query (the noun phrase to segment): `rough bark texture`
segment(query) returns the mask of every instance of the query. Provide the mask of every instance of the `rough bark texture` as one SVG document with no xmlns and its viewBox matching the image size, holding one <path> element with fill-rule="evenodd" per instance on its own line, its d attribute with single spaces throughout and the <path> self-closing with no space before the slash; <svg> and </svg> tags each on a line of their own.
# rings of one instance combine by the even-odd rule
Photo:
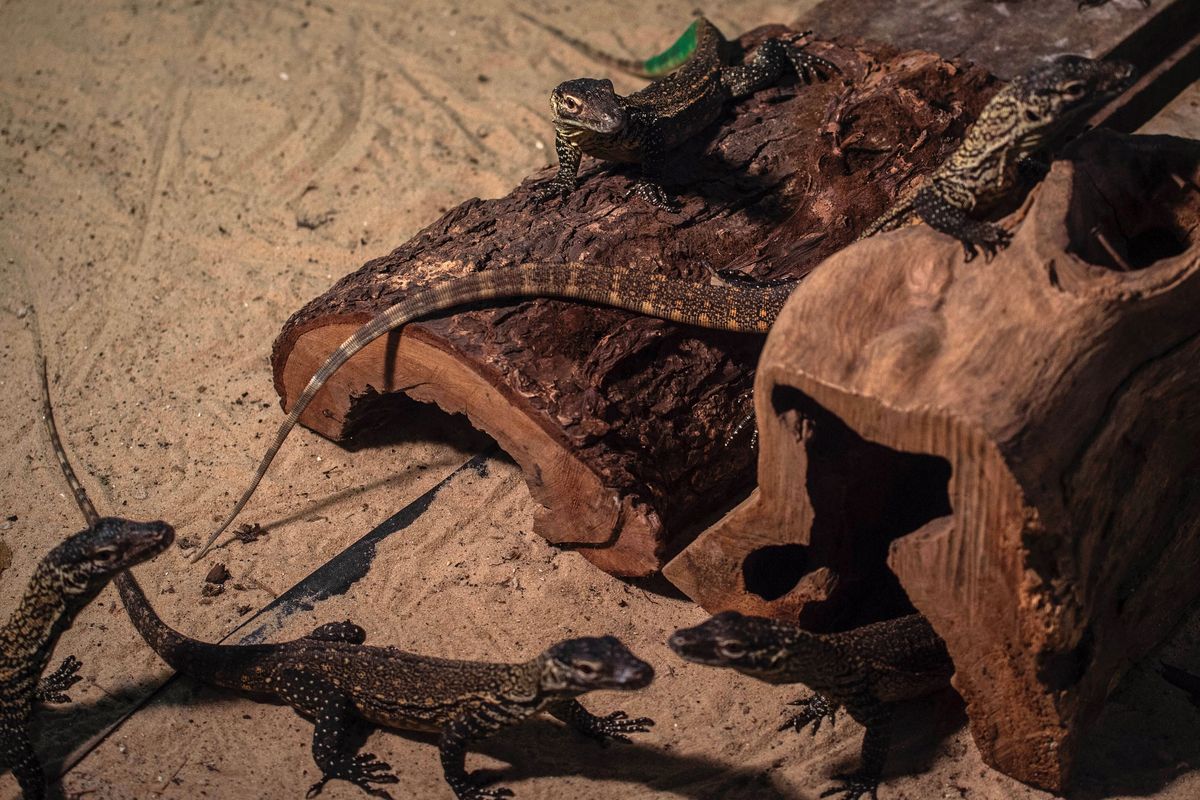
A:
<svg viewBox="0 0 1200 800">
<path fill-rule="evenodd" d="M 957 666 L 955 684 L 966 700 L 973 734 L 987 762 L 1024 781 L 1059 792 L 1067 783 L 1079 740 L 1124 670 L 1163 638 L 1200 593 L 1195 566 L 1200 560 L 1200 156 L 1200 141 L 1092 132 L 1066 151 L 1024 209 L 1004 224 L 1017 227 L 1013 243 L 990 263 L 964 263 L 958 243 L 922 225 L 870 239 L 836 254 L 793 294 L 768 338 L 754 387 L 761 439 L 758 491 L 666 566 L 666 575 L 706 608 L 795 617 L 818 629 L 902 613 L 909 599 L 945 639 Z"/>
<path fill-rule="evenodd" d="M 635 264 L 676 277 L 705 281 L 715 269 L 734 268 L 760 279 L 800 276 L 852 239 L 887 205 L 900 183 L 937 165 L 954 148 L 971 120 L 998 86 L 987 73 L 924 53 L 907 53 L 846 41 L 811 45 L 843 69 L 827 83 L 773 87 L 737 104 L 708 131 L 680 148 L 669 163 L 667 187 L 684 205 L 673 214 L 625 198 L 635 176 L 629 169 L 586 160 L 578 190 L 564 202 L 533 203 L 536 181 L 527 181 L 503 199 L 467 201 L 387 256 L 369 262 L 290 318 L 276 342 L 273 359 L 276 386 L 286 409 L 324 358 L 357 326 L 419 286 L 469 272 L 516 262 L 585 260 L 603 264 Z M 542 300 L 457 314 L 411 326 L 363 351 L 334 377 L 300 421 L 329 438 L 344 439 L 378 393 L 400 392 L 466 415 L 500 442 L 525 470 L 532 493 L 543 507 L 536 529 L 550 541 L 578 546 L 596 565 L 618 574 L 648 575 L 753 481 L 753 454 L 747 438 L 724 444 L 735 424 L 751 408 L 747 399 L 762 338 L 689 329 L 616 310 Z M 750 32 L 742 41 L 749 45 L 786 30 L 775 26 Z"/>
</svg>

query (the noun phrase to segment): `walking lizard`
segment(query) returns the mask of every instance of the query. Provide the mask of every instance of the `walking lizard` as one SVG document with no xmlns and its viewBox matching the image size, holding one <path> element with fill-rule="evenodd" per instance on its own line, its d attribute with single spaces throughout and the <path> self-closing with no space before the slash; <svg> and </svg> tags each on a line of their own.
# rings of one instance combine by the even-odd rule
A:
<svg viewBox="0 0 1200 800">
<path fill-rule="evenodd" d="M 575 189 L 579 164 L 584 153 L 609 161 L 641 163 L 641 175 L 631 192 L 654 205 L 670 209 L 674 205 L 658 182 L 663 162 L 671 150 L 715 121 L 729 100 L 751 94 L 779 79 L 788 63 L 804 82 L 825 70 L 837 71 L 836 65 L 783 39 L 768 39 L 759 46 L 746 64 L 732 65 L 735 45 L 724 38 L 717 28 L 700 16 L 673 48 L 686 49 L 689 36 L 695 37 L 691 57 L 676 71 L 627 96 L 617 95 L 610 80 L 583 78 L 563 82 L 551 93 L 559 171 L 538 193 L 539 200 L 568 195 Z"/>
<path fill-rule="evenodd" d="M 926 695 L 947 685 L 954 669 L 944 644 L 923 616 L 914 614 L 838 633 L 822 634 L 808 632 L 791 623 L 725 611 L 698 626 L 675 631 L 668 644 L 679 656 L 696 663 L 729 668 L 771 684 L 805 683 L 816 693 L 792 704 L 802 709 L 779 728 L 800 731 L 811 723 L 814 736 L 824 718 L 833 723 L 837 709 L 843 706 L 866 730 L 862 746 L 860 770 L 852 774 L 836 776 L 841 783 L 822 793 L 821 797 L 843 796 L 843 800 L 854 800 L 867 794 L 875 799 L 889 747 L 894 703 Z"/>
<path fill-rule="evenodd" d="M 1066 54 L 1015 79 L 988 102 L 956 151 L 917 189 L 905 192 L 898 201 L 861 234 L 860 239 L 920 221 L 961 241 L 967 262 L 973 259 L 979 246 L 988 257 L 1007 245 L 1012 235 L 998 224 L 974 219 L 1013 193 L 1027 170 L 1037 166 L 1027 158 L 1044 147 L 1084 112 L 1123 90 L 1131 83 L 1135 70 L 1128 63 L 1099 61 Z"/>
<path fill-rule="evenodd" d="M 638 269 L 601 267 L 579 262 L 566 264 L 529 263 L 475 272 L 418 290 L 363 325 L 334 351 L 309 381 L 278 430 L 245 491 L 217 529 L 212 532 L 192 561 L 202 557 L 248 502 L 292 428 L 325 382 L 344 364 L 374 340 L 417 319 L 473 303 L 503 299 L 546 297 L 575 299 L 628 310 L 700 327 L 733 331 L 766 333 L 797 283 L 759 284 L 742 281 L 719 285 L 673 280 Z"/>
<path fill-rule="evenodd" d="M 389 765 L 370 754 L 350 752 L 351 721 L 357 717 L 381 726 L 437 733 L 444 777 L 459 800 L 511 797 L 507 788 L 482 788 L 465 771 L 467 746 L 544 710 L 597 741 L 629 741 L 627 734 L 647 731 L 654 722 L 647 718 L 630 718 L 621 710 L 602 717 L 591 714 L 576 698 L 593 690 L 637 690 L 649 686 L 655 672 L 614 637 L 584 637 L 561 641 L 531 660 L 515 664 L 447 660 L 408 653 L 393 647 L 364 646 L 365 630 L 349 621 L 327 623 L 301 639 L 275 644 L 215 645 L 186 637 L 163 623 L 131 574 L 123 573 L 114 580 L 134 626 L 156 653 L 174 669 L 208 684 L 278 699 L 315 722 L 312 751 L 322 778 L 309 788 L 307 797 L 315 797 L 331 779 L 348 780 L 375 797 L 391 798 L 382 785 L 398 782 Z M 99 516 L 70 464 L 56 430 L 50 408 L 48 386 L 42 385 L 46 425 L 65 477 L 84 516 L 91 522 Z"/>
<path fill-rule="evenodd" d="M 0 772 L 11 768 L 27 800 L 39 800 L 45 796 L 46 779 L 33 747 L 28 727 L 34 702 L 63 703 L 71 702 L 66 691 L 80 679 L 77 673 L 82 663 L 70 655 L 55 671 L 38 681 L 61 634 L 71 625 L 76 615 L 117 574 L 162 552 L 173 540 L 174 530 L 164 522 L 135 522 L 122 519 L 94 517 L 85 531 L 74 534 L 51 550 L 36 569 L 19 604 L 6 625 L 0 629 Z M 45 393 L 46 381 L 43 361 L 42 382 Z"/>
</svg>

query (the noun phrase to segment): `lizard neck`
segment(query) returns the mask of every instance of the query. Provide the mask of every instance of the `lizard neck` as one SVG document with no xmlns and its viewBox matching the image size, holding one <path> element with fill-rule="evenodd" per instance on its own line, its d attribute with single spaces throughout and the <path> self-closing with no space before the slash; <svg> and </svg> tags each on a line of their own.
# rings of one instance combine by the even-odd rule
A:
<svg viewBox="0 0 1200 800">
<path fill-rule="evenodd" d="M 619 130 L 609 133 L 603 133 L 571 125 L 556 125 L 556 133 L 588 155 L 610 161 L 635 161 L 639 158 L 641 142 L 645 127 L 632 111 L 626 122 Z"/>
<path fill-rule="evenodd" d="M 36 570 L 17 608 L 6 625 L 0 629 L 0 662 L 11 669 L 16 665 L 25 665 L 35 678 L 42 671 L 62 631 L 66 629 L 83 602 L 67 602 L 60 571 L 43 563 Z"/>
<path fill-rule="evenodd" d="M 815 689 L 836 680 L 844 666 L 840 654 L 827 635 L 806 631 L 795 626 L 780 623 L 775 628 L 780 645 L 769 667 L 761 672 L 749 673 L 760 679 L 777 684 L 803 683 Z"/>
</svg>

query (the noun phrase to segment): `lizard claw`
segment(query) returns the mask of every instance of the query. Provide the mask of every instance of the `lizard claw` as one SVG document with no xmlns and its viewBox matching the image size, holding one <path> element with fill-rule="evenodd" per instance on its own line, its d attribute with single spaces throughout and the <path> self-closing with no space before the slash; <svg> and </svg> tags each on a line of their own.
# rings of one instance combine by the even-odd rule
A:
<svg viewBox="0 0 1200 800">
<path fill-rule="evenodd" d="M 533 194 L 534 202 L 541 203 L 556 197 L 565 198 L 571 194 L 576 188 L 574 182 L 560 178 L 553 178 Z"/>
<path fill-rule="evenodd" d="M 990 260 L 998 251 L 1004 249 L 1011 242 L 1012 234 L 1001 226 L 990 223 L 985 223 L 980 225 L 971 239 L 964 238 L 960 240 L 964 251 L 964 262 L 971 262 L 977 255 L 976 245 L 983 250 L 985 257 L 985 262 Z"/>
<path fill-rule="evenodd" d="M 673 212 L 679 210 L 680 206 L 668 196 L 660 184 L 640 178 L 626 196 L 626 200 L 635 195 L 654 206 Z"/>
<path fill-rule="evenodd" d="M 651 718 L 630 718 L 624 711 L 616 711 L 606 716 L 599 718 L 597 726 L 597 735 L 602 741 L 606 739 L 624 742 L 631 742 L 630 738 L 624 734 L 648 732 L 655 723 Z"/>
<path fill-rule="evenodd" d="M 39 682 L 36 692 L 36 700 L 45 703 L 71 703 L 70 697 L 64 692 L 83 678 L 77 674 L 83 663 L 73 656 L 68 656 L 54 672 L 46 676 Z"/>
<path fill-rule="evenodd" d="M 460 800 L 497 800 L 504 798 L 512 797 L 514 794 L 512 790 L 505 787 L 488 788 L 478 787 L 471 787 L 459 794 Z"/>
<path fill-rule="evenodd" d="M 801 81 L 807 84 L 812 82 L 814 78 L 822 80 L 828 80 L 828 73 L 841 73 L 841 69 L 834 63 L 822 57 L 809 53 L 803 49 L 804 45 L 793 42 L 785 44 L 784 53 Z M 801 33 L 798 38 L 804 38 L 812 34 L 812 30 Z"/>
<path fill-rule="evenodd" d="M 821 694 L 813 694 L 812 696 L 790 702 L 789 705 L 799 707 L 802 711 L 788 718 L 777 730 L 782 730 L 793 729 L 798 733 L 812 723 L 811 735 L 815 736 L 822 724 L 823 720 L 828 719 L 831 727 L 835 724 L 837 707 Z"/>
<path fill-rule="evenodd" d="M 370 795 L 388 800 L 392 800 L 389 792 L 373 784 L 394 784 L 399 782 L 398 777 L 392 772 L 389 764 L 379 760 L 372 754 L 362 753 L 356 755 L 346 764 L 324 775 L 321 780 L 313 784 L 306 793 L 306 797 L 310 800 L 320 794 L 328 780 L 341 779 L 353 783 Z"/>
<path fill-rule="evenodd" d="M 879 778 L 860 773 L 834 775 L 835 780 L 841 782 L 821 793 L 820 798 L 831 798 L 838 797 L 838 800 L 859 800 L 859 798 L 868 796 L 874 800 L 878 800 L 877 793 L 880 782 Z"/>
<path fill-rule="evenodd" d="M 632 740 L 625 734 L 647 732 L 655 723 L 651 718 L 631 718 L 623 711 L 618 710 L 604 717 L 590 717 L 575 723 L 576 728 L 582 733 L 598 741 L 602 746 L 606 746 L 613 741 L 628 743 Z"/>
</svg>

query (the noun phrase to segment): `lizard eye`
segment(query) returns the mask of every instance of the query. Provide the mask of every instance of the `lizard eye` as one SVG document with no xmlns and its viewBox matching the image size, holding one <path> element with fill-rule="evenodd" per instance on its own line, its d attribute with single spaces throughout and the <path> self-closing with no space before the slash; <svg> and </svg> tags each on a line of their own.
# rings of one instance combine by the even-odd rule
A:
<svg viewBox="0 0 1200 800">
<path fill-rule="evenodd" d="M 576 671 L 583 676 L 589 678 L 594 676 L 598 671 L 595 665 L 587 662 L 581 662 L 576 665 Z"/>
<path fill-rule="evenodd" d="M 93 555 L 93 560 L 99 563 L 104 564 L 112 563 L 117 557 L 116 551 L 112 549 L 105 549 L 99 550 Z"/>
<path fill-rule="evenodd" d="M 1085 86 L 1081 83 L 1073 83 L 1063 88 L 1063 93 L 1070 98 L 1077 98 L 1083 95 L 1085 91 Z"/>
<path fill-rule="evenodd" d="M 1027 121 L 1031 123 L 1036 123 L 1041 121 L 1041 116 L 1035 111 L 1027 109 L 1024 113 L 1024 116 Z"/>
<path fill-rule="evenodd" d="M 736 659 L 743 657 L 746 653 L 746 649 L 743 645 L 736 643 L 722 643 L 719 647 L 721 654 L 726 657 Z"/>
<path fill-rule="evenodd" d="M 573 96 L 567 94 L 563 99 L 563 103 L 564 107 L 568 112 L 575 113 L 579 111 L 581 107 L 579 100 Z"/>
</svg>

